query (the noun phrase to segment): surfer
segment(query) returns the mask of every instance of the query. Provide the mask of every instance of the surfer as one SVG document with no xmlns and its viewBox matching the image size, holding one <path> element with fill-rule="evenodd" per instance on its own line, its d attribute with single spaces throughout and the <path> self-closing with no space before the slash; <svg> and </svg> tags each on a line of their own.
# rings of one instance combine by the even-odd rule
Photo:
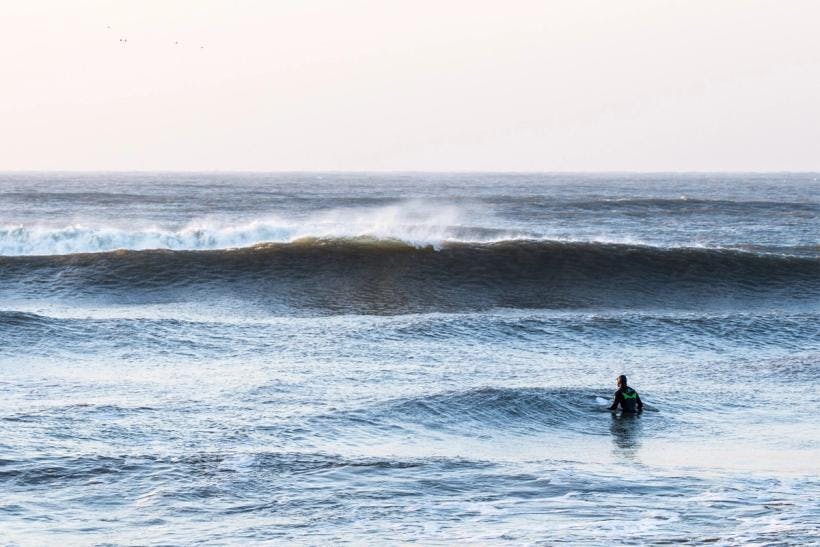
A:
<svg viewBox="0 0 820 547">
<path fill-rule="evenodd" d="M 620 406 L 624 412 L 641 412 L 643 409 L 643 404 L 637 392 L 632 388 L 627 386 L 627 376 L 621 375 L 615 380 L 618 388 L 614 395 L 612 405 L 608 408 L 614 411 Z"/>
</svg>

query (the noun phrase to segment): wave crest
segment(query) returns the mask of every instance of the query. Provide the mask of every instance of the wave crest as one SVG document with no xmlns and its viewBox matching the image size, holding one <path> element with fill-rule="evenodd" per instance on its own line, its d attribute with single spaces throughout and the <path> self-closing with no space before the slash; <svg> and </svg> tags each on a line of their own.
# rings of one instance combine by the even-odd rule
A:
<svg viewBox="0 0 820 547">
<path fill-rule="evenodd" d="M 459 208 L 410 202 L 377 208 L 327 210 L 305 218 L 289 218 L 273 216 L 240 223 L 208 219 L 197 221 L 175 228 L 152 226 L 122 226 L 82 224 L 63 226 L 0 226 L 0 256 L 61 255 L 106 252 L 118 250 L 169 250 L 180 251 L 236 249 L 270 243 L 290 243 L 303 239 L 352 239 L 395 240 L 419 247 L 429 246 L 438 247 L 446 241 L 488 242 L 521 237 L 532 237 L 532 234 L 507 230 L 476 227 L 468 224 L 468 212 Z"/>
</svg>

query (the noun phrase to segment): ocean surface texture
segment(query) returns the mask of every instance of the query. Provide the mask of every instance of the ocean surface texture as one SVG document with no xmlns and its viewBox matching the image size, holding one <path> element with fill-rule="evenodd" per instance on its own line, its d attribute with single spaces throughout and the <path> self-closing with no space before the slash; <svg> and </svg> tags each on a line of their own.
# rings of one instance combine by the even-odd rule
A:
<svg viewBox="0 0 820 547">
<path fill-rule="evenodd" d="M 637 543 L 820 544 L 820 183 L 816 174 L 727 175 L 265 174 L 31 174 L 0 175 L 0 543 L 38 544 L 355 543 L 440 542 L 582 544 Z M 650 408 L 637 418 L 610 413 L 605 406 L 623 372 Z"/>
</svg>

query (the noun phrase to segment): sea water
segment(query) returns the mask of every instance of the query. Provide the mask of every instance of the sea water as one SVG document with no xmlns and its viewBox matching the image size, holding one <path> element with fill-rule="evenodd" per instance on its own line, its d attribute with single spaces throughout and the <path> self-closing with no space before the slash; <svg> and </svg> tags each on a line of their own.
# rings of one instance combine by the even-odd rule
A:
<svg viewBox="0 0 820 547">
<path fill-rule="evenodd" d="M 820 183 L 816 174 L 429 174 L 31 173 L 0 176 L 0 541 L 13 544 L 366 543 L 634 543 L 820 543 L 820 391 Z M 648 407 L 639 417 L 607 411 L 618 374 L 626 374 Z"/>
</svg>

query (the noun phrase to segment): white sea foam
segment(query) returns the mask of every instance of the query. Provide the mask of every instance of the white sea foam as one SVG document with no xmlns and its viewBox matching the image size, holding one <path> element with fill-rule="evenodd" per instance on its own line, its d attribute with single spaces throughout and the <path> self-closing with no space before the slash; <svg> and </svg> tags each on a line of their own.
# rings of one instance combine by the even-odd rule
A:
<svg viewBox="0 0 820 547">
<path fill-rule="evenodd" d="M 367 238 L 402 241 L 415 246 L 438 246 L 447 241 L 464 241 L 487 242 L 495 240 L 520 238 L 522 234 L 514 231 L 490 230 L 469 226 L 466 221 L 476 216 L 451 206 L 436 207 L 420 202 L 410 202 L 387 207 L 335 209 L 321 212 L 305 218 L 292 218 L 274 215 L 233 223 L 224 219 L 199 219 L 177 228 L 154 225 L 144 225 L 135 227 L 103 225 L 90 221 L 63 226 L 37 225 L 12 225 L 0 226 L 0 256 L 58 255 L 112 251 L 120 249 L 137 250 L 157 249 L 178 250 L 210 250 L 246 247 L 264 243 L 286 243 L 305 238 Z"/>
<path fill-rule="evenodd" d="M 355 207 L 324 210 L 305 216 L 270 214 L 253 218 L 232 219 L 224 217 L 206 217 L 173 226 L 147 223 L 129 224 L 125 221 L 103 223 L 93 219 L 84 219 L 65 225 L 50 223 L 0 225 L 0 256 L 64 255 L 115 251 L 160 249 L 177 251 L 234 249 L 269 243 L 290 243 L 305 238 L 328 239 L 362 238 L 398 241 L 418 247 L 431 247 L 439 249 L 447 242 L 482 243 L 523 240 L 649 246 L 711 248 L 703 243 L 682 241 L 676 244 L 660 243 L 622 234 L 587 231 L 571 236 L 554 226 L 523 226 L 495 216 L 491 211 L 473 206 L 468 208 L 451 205 L 441 205 L 428 201 L 407 201 L 393 205 L 380 207 Z"/>
</svg>

